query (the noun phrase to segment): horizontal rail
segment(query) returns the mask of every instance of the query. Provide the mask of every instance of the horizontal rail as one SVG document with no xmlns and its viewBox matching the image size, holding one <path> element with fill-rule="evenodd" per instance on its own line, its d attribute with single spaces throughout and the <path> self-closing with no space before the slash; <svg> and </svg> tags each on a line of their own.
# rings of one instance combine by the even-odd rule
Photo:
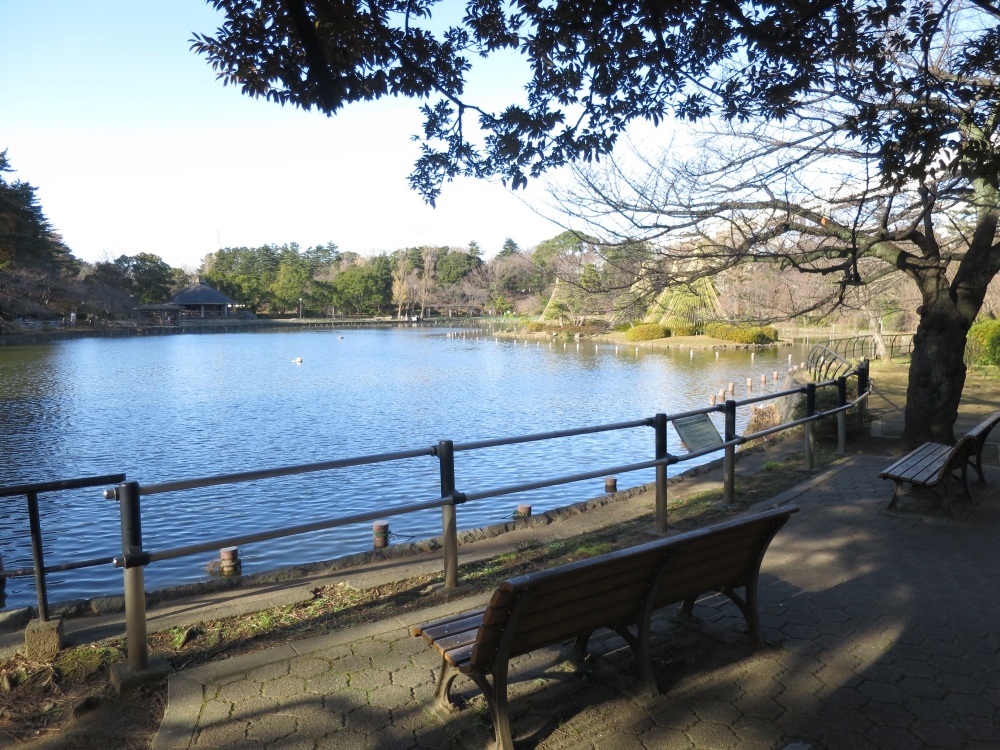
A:
<svg viewBox="0 0 1000 750">
<path fill-rule="evenodd" d="M 108 475 L 28 484 L 5 487 L 0 487 L 0 497 L 24 496 L 30 493 L 39 494 L 43 493 L 85 488 L 121 482 L 126 478 L 126 474 L 112 474 Z"/>
<path fill-rule="evenodd" d="M 57 572 L 61 572 L 109 564 L 114 562 L 112 555 L 88 560 L 78 561 L 62 564 L 45 566 L 42 571 L 46 574 Z M 19 569 L 10 569 L 0 570 L 0 578 L 7 578 L 35 576 L 35 568 L 21 568 Z"/>
<path fill-rule="evenodd" d="M 502 438 L 464 443 L 454 445 L 453 450 L 457 452 L 524 443 L 559 438 L 576 436 L 644 426 L 652 426 L 654 420 L 650 418 L 640 420 L 565 430 L 548 432 L 510 438 Z"/>
<path fill-rule="evenodd" d="M 464 494 L 467 501 L 471 501 L 530 491 L 551 486 L 556 486 L 601 477 L 613 474 L 623 473 L 676 463 L 679 459 L 669 454 L 667 458 L 642 462 L 571 475 L 501 488 Z"/>
<path fill-rule="evenodd" d="M 425 448 L 406 451 L 389 453 L 270 469 L 229 474 L 203 478 L 146 485 L 141 488 L 141 495 L 148 495 L 266 479 L 371 464 L 424 456 L 434 456 L 434 448 Z M 109 499 L 114 499 L 113 494 L 109 492 L 104 494 Z"/>
<path fill-rule="evenodd" d="M 725 408 L 724 404 L 719 404 L 714 406 L 710 406 L 693 410 L 666 415 L 667 421 L 673 421 L 703 414 L 707 414 L 713 412 L 724 412 Z"/>
<path fill-rule="evenodd" d="M 112 561 L 116 567 L 130 568 L 154 562 L 217 550 L 225 547 L 236 546 L 258 542 L 369 521 L 450 505 L 457 501 L 453 498 L 440 498 L 435 500 L 393 508 L 384 508 L 380 510 L 286 528 L 210 541 L 156 552 L 146 552 L 135 555 L 123 555 L 114 557 Z"/>
</svg>

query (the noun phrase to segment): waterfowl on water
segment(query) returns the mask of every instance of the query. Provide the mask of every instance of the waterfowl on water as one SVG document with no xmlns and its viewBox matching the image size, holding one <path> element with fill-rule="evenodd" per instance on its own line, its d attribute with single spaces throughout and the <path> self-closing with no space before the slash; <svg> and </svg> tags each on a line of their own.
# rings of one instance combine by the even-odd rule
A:
<svg viewBox="0 0 1000 750">
<path fill-rule="evenodd" d="M 302 357 L 298 357 L 291 360 L 292 363 L 302 363 L 303 359 Z"/>
</svg>

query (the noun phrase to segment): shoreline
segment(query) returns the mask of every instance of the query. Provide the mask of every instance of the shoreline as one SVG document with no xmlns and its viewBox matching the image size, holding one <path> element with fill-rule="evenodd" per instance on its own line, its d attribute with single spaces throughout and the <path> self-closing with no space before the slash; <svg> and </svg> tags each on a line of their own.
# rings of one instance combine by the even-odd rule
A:
<svg viewBox="0 0 1000 750">
<path fill-rule="evenodd" d="M 183 334 L 214 334 L 248 332 L 268 332 L 278 330 L 322 330 L 342 328 L 419 327 L 432 327 L 457 325 L 457 321 L 474 321 L 483 319 L 436 318 L 418 323 L 406 320 L 382 318 L 367 318 L 255 319 L 251 320 L 234 318 L 215 321 L 198 321 L 166 326 L 137 324 L 133 322 L 121 322 L 115 325 L 56 327 L 40 326 L 38 330 L 26 331 L 0 331 L 0 346 L 13 346 L 83 338 L 125 338 L 129 337 Z"/>
</svg>

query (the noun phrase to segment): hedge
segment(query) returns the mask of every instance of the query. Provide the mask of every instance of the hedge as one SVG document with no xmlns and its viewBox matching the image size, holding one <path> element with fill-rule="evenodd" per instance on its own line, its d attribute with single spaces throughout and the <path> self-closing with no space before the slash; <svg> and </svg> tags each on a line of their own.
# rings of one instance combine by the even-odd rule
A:
<svg viewBox="0 0 1000 750">
<path fill-rule="evenodd" d="M 668 337 L 671 335 L 671 331 L 661 324 L 651 323 L 637 325 L 626 331 L 626 340 L 631 341 L 646 341 Z"/>
<path fill-rule="evenodd" d="M 743 344 L 769 344 L 778 340 L 778 332 L 773 326 L 738 326 L 725 323 L 710 323 L 705 326 L 705 334 L 711 337 Z"/>
</svg>

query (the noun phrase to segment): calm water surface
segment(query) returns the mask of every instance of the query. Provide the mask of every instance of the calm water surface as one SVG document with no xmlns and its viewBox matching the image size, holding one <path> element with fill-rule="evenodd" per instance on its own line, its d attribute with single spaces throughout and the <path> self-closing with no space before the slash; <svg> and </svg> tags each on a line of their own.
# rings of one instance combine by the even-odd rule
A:
<svg viewBox="0 0 1000 750">
<path fill-rule="evenodd" d="M 707 405 L 708 396 L 735 381 L 740 398 L 750 377 L 758 393 L 761 374 L 787 370 L 789 355 L 800 362 L 804 352 L 786 347 L 758 352 L 656 351 L 628 346 L 498 341 L 484 331 L 408 328 L 75 340 L 0 349 L 0 486 L 124 472 L 142 485 L 427 447 L 445 439 L 462 442 L 642 419 L 659 412 L 674 413 Z M 143 497 L 143 547 L 155 550 L 436 498 L 440 496 L 438 460 L 426 456 L 382 465 Z M 457 488 L 472 492 L 652 459 L 653 430 L 639 429 L 456 454 Z M 103 499 L 101 488 L 40 496 L 46 559 L 48 565 L 118 554 L 121 543 L 117 503 Z M 248 546 L 242 549 L 245 572 L 292 566 L 371 548 L 371 525 L 359 525 Z M 474 528 L 508 519 L 519 503 L 529 503 L 538 512 L 600 495 L 604 483 L 595 480 L 466 504 L 458 509 L 459 528 Z M 49 576 L 51 602 L 121 592 L 121 572 L 104 566 Z M 6 568 L 31 567 L 24 498 L 0 499 L 0 555 Z M 205 579 L 206 555 L 154 563 L 146 569 L 147 589 Z M 440 535 L 439 510 L 392 518 L 394 540 Z M 6 606 L 22 606 L 36 601 L 32 579 L 9 579 Z M 619 477 L 619 488 L 652 481 L 652 471 Z M 671 430 L 669 451 L 684 452 Z"/>
</svg>

